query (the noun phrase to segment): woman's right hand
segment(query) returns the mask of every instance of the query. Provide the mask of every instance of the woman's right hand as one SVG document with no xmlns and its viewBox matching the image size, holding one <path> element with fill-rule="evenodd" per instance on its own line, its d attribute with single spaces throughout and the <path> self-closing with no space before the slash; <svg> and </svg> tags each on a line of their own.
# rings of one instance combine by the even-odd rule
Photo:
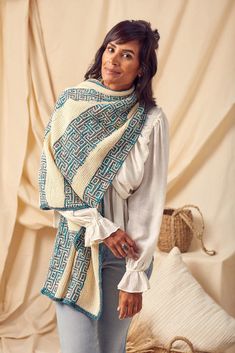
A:
<svg viewBox="0 0 235 353">
<path fill-rule="evenodd" d="M 138 249 L 136 243 L 130 238 L 126 232 L 120 229 L 119 229 L 113 233 L 108 237 L 103 240 L 103 241 L 117 258 L 129 257 L 135 259 L 133 260 L 137 260 L 139 256 L 138 253 Z"/>
</svg>

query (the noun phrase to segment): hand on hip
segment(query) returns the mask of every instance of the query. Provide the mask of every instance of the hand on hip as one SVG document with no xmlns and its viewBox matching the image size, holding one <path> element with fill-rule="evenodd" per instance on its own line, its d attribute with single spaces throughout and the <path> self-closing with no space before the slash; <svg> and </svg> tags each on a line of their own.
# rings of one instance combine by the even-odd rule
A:
<svg viewBox="0 0 235 353">
<path fill-rule="evenodd" d="M 126 232 L 120 229 L 119 229 L 113 233 L 108 237 L 103 240 L 103 241 L 117 258 L 129 257 L 135 259 L 133 260 L 137 260 L 139 256 L 138 254 L 138 250 L 137 246 L 134 241 L 130 238 Z"/>
</svg>

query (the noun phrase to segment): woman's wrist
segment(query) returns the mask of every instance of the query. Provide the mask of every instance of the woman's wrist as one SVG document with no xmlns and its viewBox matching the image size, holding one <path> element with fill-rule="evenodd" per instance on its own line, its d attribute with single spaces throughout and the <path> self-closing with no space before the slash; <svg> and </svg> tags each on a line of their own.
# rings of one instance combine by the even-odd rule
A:
<svg viewBox="0 0 235 353">
<path fill-rule="evenodd" d="M 137 261 L 139 257 L 137 245 L 136 244 L 130 237 L 127 233 L 119 228 L 108 237 L 104 240 L 104 242 L 109 248 L 117 258 L 123 258 L 128 257 L 133 259 Z"/>
</svg>

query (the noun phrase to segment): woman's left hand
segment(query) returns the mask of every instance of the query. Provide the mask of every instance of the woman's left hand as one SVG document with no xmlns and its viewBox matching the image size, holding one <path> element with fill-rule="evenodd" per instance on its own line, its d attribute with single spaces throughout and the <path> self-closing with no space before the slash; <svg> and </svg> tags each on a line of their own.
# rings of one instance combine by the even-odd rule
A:
<svg viewBox="0 0 235 353">
<path fill-rule="evenodd" d="M 119 293 L 119 305 L 117 309 L 119 312 L 119 319 L 124 319 L 128 317 L 132 317 L 142 309 L 142 293 L 131 293 L 120 290 Z"/>
</svg>

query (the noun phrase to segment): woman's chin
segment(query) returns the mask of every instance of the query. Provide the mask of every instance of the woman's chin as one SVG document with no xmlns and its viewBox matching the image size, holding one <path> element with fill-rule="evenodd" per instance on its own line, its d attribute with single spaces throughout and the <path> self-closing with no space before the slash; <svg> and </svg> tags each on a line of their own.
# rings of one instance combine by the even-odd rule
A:
<svg viewBox="0 0 235 353">
<path fill-rule="evenodd" d="M 118 83 L 118 81 L 114 79 L 103 79 L 103 84 L 107 87 L 111 89 L 114 89 L 119 86 Z"/>
<path fill-rule="evenodd" d="M 107 84 L 107 85 L 111 84 L 115 84 L 119 83 L 120 79 L 116 77 L 113 77 L 110 75 L 106 76 L 103 77 L 103 82 Z"/>
</svg>

